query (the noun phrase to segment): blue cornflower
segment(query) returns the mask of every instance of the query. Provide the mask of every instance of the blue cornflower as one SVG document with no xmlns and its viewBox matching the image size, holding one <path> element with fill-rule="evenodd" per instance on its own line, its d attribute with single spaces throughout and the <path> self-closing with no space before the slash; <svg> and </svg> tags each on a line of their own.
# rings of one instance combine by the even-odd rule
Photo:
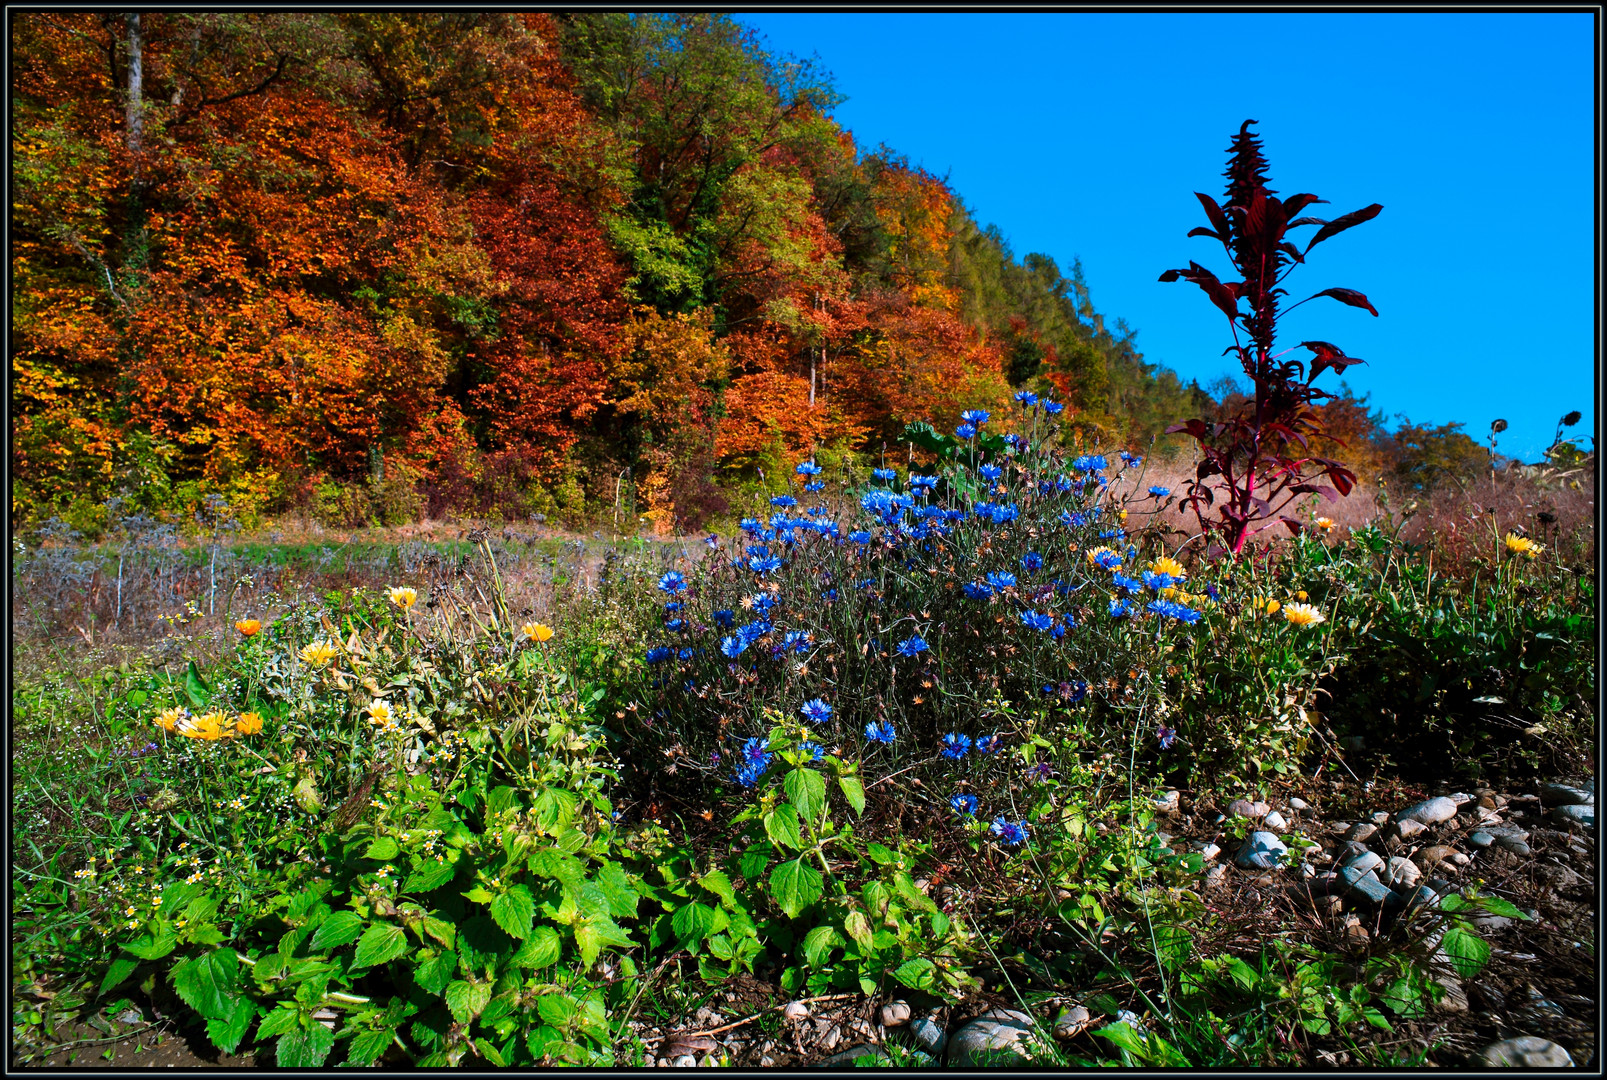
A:
<svg viewBox="0 0 1607 1080">
<path fill-rule="evenodd" d="M 1188 624 L 1193 624 L 1201 619 L 1201 613 L 1179 603 L 1163 599 L 1158 599 L 1146 605 L 1146 610 L 1164 618 L 1170 618 Z"/>
<path fill-rule="evenodd" d="M 961 760 L 971 747 L 971 740 L 968 736 L 956 733 L 950 733 L 941 739 L 941 752 L 943 756 L 952 760 Z"/>
<path fill-rule="evenodd" d="M 755 737 L 747 739 L 743 748 L 744 760 L 768 762 L 772 756 L 768 751 L 768 740 L 760 737 Z"/>
<path fill-rule="evenodd" d="M 1073 512 L 1063 510 L 1059 518 L 1060 523 L 1067 528 L 1084 527 L 1088 522 L 1088 517 L 1082 512 Z"/>
<path fill-rule="evenodd" d="M 762 614 L 768 612 L 777 602 L 775 595 L 768 592 L 760 592 L 750 598 L 752 608 Z"/>
<path fill-rule="evenodd" d="M 868 512 L 885 515 L 890 514 L 895 504 L 892 493 L 881 490 L 871 490 L 862 496 L 860 502 L 862 509 Z"/>
<path fill-rule="evenodd" d="M 968 582 L 963 587 L 964 594 L 967 598 L 977 600 L 988 600 L 992 595 L 992 589 L 988 584 L 973 582 Z"/>
<path fill-rule="evenodd" d="M 664 606 L 665 613 L 672 613 L 681 611 L 684 607 L 683 603 L 676 601 L 669 601 Z"/>
<path fill-rule="evenodd" d="M 810 643 L 808 632 L 795 630 L 786 632 L 781 645 L 781 652 L 791 651 L 796 652 L 807 651 Z"/>
<path fill-rule="evenodd" d="M 929 476 L 921 475 L 912 473 L 909 478 L 909 483 L 911 487 L 918 488 L 931 488 L 936 486 L 939 481 L 939 477 L 935 475 Z"/>
<path fill-rule="evenodd" d="M 790 508 L 796 506 L 797 502 L 795 498 L 789 495 L 777 495 L 771 497 L 770 502 L 772 506 L 784 508 Z"/>
<path fill-rule="evenodd" d="M 800 475 L 809 476 L 817 475 L 822 471 L 820 467 L 812 461 L 807 461 L 799 464 L 796 468 L 796 472 Z"/>
<path fill-rule="evenodd" d="M 721 609 L 713 612 L 712 616 L 715 622 L 719 627 L 729 629 L 734 625 L 734 612 L 730 609 Z"/>
<path fill-rule="evenodd" d="M 745 635 L 726 635 L 721 642 L 721 652 L 730 659 L 736 659 L 745 651 L 749 643 Z"/>
<path fill-rule="evenodd" d="M 857 544 L 866 545 L 870 543 L 872 539 L 872 534 L 864 530 L 857 530 L 848 534 L 847 539 Z"/>
<path fill-rule="evenodd" d="M 1093 560 L 1096 564 L 1105 569 L 1114 569 L 1122 564 L 1121 556 L 1114 551 L 1097 551 L 1093 555 Z"/>
<path fill-rule="evenodd" d="M 1038 553 L 1030 551 L 1023 555 L 1020 561 L 1024 570 L 1029 573 L 1035 572 L 1043 567 L 1043 557 Z"/>
<path fill-rule="evenodd" d="M 1129 468 L 1134 467 L 1142 463 L 1142 457 L 1130 453 L 1124 450 L 1120 454 L 1120 458 Z"/>
<path fill-rule="evenodd" d="M 1068 614 L 1063 617 L 1064 622 L 1056 622 L 1050 629 L 1050 636 L 1057 641 L 1062 640 L 1069 629 L 1076 626 L 1075 620 Z"/>
<path fill-rule="evenodd" d="M 896 477 L 896 470 L 884 467 L 879 467 L 872 470 L 872 475 L 875 480 L 883 482 L 892 482 Z"/>
<path fill-rule="evenodd" d="M 782 562 L 778 556 L 769 556 L 762 558 L 757 558 L 750 561 L 749 566 L 752 571 L 761 575 L 780 569 Z"/>
<path fill-rule="evenodd" d="M 820 762 L 825 754 L 822 746 L 810 740 L 805 740 L 800 743 L 799 750 L 809 755 L 813 762 Z"/>
<path fill-rule="evenodd" d="M 1112 575 L 1111 580 L 1113 585 L 1130 593 L 1135 593 L 1140 591 L 1145 587 L 1143 582 L 1122 574 L 1117 573 Z"/>
<path fill-rule="evenodd" d="M 1042 403 L 1045 410 L 1049 415 L 1057 415 L 1063 411 L 1065 407 L 1064 404 L 1048 400 L 1044 400 Z"/>
<path fill-rule="evenodd" d="M 990 418 L 990 413 L 984 410 L 976 409 L 969 409 L 961 413 L 961 419 L 966 423 L 979 426 L 987 422 Z"/>
<path fill-rule="evenodd" d="M 1207 584 L 1205 588 L 1206 594 L 1211 602 L 1217 602 L 1219 598 L 1218 590 L 1214 584 Z"/>
<path fill-rule="evenodd" d="M 955 430 L 956 436 L 963 439 L 972 439 L 977 433 L 977 429 L 973 424 L 966 423 L 958 426 Z"/>
<path fill-rule="evenodd" d="M 750 545 L 746 547 L 746 554 L 752 557 L 763 557 L 769 554 L 768 547 L 762 544 L 757 545 Z"/>
<path fill-rule="evenodd" d="M 721 538 L 717 535 L 711 535 L 704 538 L 703 542 L 711 549 L 718 548 L 721 542 Z"/>
<path fill-rule="evenodd" d="M 801 708 L 801 713 L 809 721 L 813 723 L 823 723 L 828 720 L 832 711 L 832 707 L 819 698 L 806 702 Z"/>
<path fill-rule="evenodd" d="M 999 838 L 1001 842 L 1009 846 L 1016 846 L 1022 843 L 1026 838 L 1027 833 L 1024 824 L 1007 821 L 1004 817 L 1000 816 L 993 821 L 988 831 Z"/>
<path fill-rule="evenodd" d="M 1013 398 L 1024 407 L 1031 407 L 1036 405 L 1039 400 L 1036 394 L 1025 390 L 1017 392 Z"/>
<path fill-rule="evenodd" d="M 1029 628 L 1041 631 L 1048 630 L 1054 622 L 1050 616 L 1031 611 L 1023 611 L 1020 616 L 1021 622 Z"/>
<path fill-rule="evenodd" d="M 1112 618 L 1121 618 L 1129 616 L 1132 610 L 1129 601 L 1123 599 L 1121 600 L 1112 600 L 1109 606 L 1109 613 Z"/>
<path fill-rule="evenodd" d="M 1020 511 L 1014 503 L 1001 506 L 996 505 L 991 508 L 990 518 L 994 524 L 1003 524 L 1018 518 Z"/>
<path fill-rule="evenodd" d="M 976 741 L 976 748 L 979 753 L 986 754 L 993 754 L 1002 746 L 1002 738 L 997 733 L 979 738 Z"/>
<path fill-rule="evenodd" d="M 667 646 L 659 646 L 648 649 L 645 655 L 645 661 L 650 664 L 656 664 L 669 659 L 674 655 L 674 650 Z"/>
<path fill-rule="evenodd" d="M 667 621 L 665 625 L 667 630 L 671 632 L 679 632 L 685 625 L 685 620 L 681 618 L 675 618 Z"/>
<path fill-rule="evenodd" d="M 949 801 L 954 812 L 962 816 L 974 816 L 978 807 L 978 800 L 976 796 L 968 794 L 954 794 Z"/>
<path fill-rule="evenodd" d="M 1157 498 L 1166 498 L 1170 493 L 1170 489 L 1163 486 L 1151 486 L 1148 490 L 1149 494 Z"/>
<path fill-rule="evenodd" d="M 1073 467 L 1087 474 L 1093 474 L 1105 470 L 1108 466 L 1106 459 L 1101 455 L 1082 455 L 1073 460 Z"/>
<path fill-rule="evenodd" d="M 895 735 L 894 727 L 890 721 L 885 721 L 868 723 L 865 728 L 866 738 L 872 741 L 890 744 L 894 741 Z"/>
<path fill-rule="evenodd" d="M 1169 749 L 1176 737 L 1176 730 L 1160 723 L 1158 734 L 1158 741 L 1161 749 Z"/>
<path fill-rule="evenodd" d="M 762 531 L 763 527 L 759 521 L 751 517 L 744 517 L 739 523 L 740 530 L 751 535 L 757 535 Z"/>
<path fill-rule="evenodd" d="M 679 660 L 686 661 L 692 659 L 695 651 L 690 647 L 683 647 L 676 654 Z"/>
<path fill-rule="evenodd" d="M 912 658 L 923 652 L 928 651 L 929 645 L 924 639 L 917 635 L 898 643 L 896 650 L 899 655 Z"/>
<path fill-rule="evenodd" d="M 1121 538 L 1125 536 L 1124 531 L 1120 528 L 1113 528 L 1111 529 L 1103 530 L 1098 534 L 1100 539 L 1105 540 Z"/>
<path fill-rule="evenodd" d="M 990 482 L 996 482 L 1002 475 L 1002 469 L 997 466 L 988 464 L 984 464 L 977 469 L 978 473 L 984 478 Z"/>
<path fill-rule="evenodd" d="M 672 570 L 663 574 L 656 585 L 659 589 L 668 593 L 676 593 L 683 589 L 686 583 L 684 577 L 681 573 Z"/>
<path fill-rule="evenodd" d="M 1142 576 L 1144 585 L 1157 591 L 1175 586 L 1175 579 L 1169 574 L 1159 573 L 1152 571 L 1145 571 Z"/>
<path fill-rule="evenodd" d="M 1012 573 L 1003 571 L 988 573 L 985 577 L 986 582 L 994 588 L 1001 590 L 1015 586 L 1017 582 L 1016 576 Z"/>
<path fill-rule="evenodd" d="M 944 520 L 950 522 L 960 522 L 964 520 L 966 516 L 965 512 L 961 509 L 955 508 L 949 508 L 944 511 Z"/>
<path fill-rule="evenodd" d="M 818 481 L 812 481 L 804 485 L 804 490 L 811 493 L 823 490 L 824 486 L 824 482 Z"/>
</svg>

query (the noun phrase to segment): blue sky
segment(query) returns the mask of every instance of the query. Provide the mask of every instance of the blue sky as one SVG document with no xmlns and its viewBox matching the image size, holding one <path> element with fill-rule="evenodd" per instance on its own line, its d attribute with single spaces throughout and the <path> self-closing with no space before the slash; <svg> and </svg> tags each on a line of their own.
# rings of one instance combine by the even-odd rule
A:
<svg viewBox="0 0 1607 1080">
<path fill-rule="evenodd" d="M 1193 191 L 1221 198 L 1228 143 L 1244 119 L 1258 120 L 1273 189 L 1283 197 L 1306 190 L 1330 201 L 1306 212 L 1329 218 L 1378 202 L 1381 216 L 1319 245 L 1285 283 L 1291 303 L 1333 285 L 1367 293 L 1380 317 L 1322 298 L 1305 305 L 1281 323 L 1280 344 L 1325 339 L 1368 361 L 1345 376 L 1378 409 L 1422 423 L 1460 422 L 1481 442 L 1497 416 L 1511 424 L 1497 446 L 1503 453 L 1535 461 L 1564 413 L 1579 408 L 1585 419 L 1570 433 L 1589 435 L 1595 426 L 1596 266 L 1594 15 L 1544 14 L 1072 14 L 736 14 L 775 53 L 817 56 L 847 99 L 834 113 L 864 152 L 884 143 L 948 181 L 981 224 L 996 223 L 1018 257 L 1038 250 L 1067 268 L 1080 256 L 1093 302 L 1110 323 L 1125 318 L 1144 357 L 1207 385 L 1235 367 L 1221 352 L 1232 340 L 1225 317 L 1191 283 L 1158 283 L 1160 272 L 1196 260 L 1225 278 L 1232 271 L 1219 244 L 1185 234 L 1206 221 Z M 1333 391 L 1339 380 L 1329 372 L 1317 384 Z"/>
</svg>

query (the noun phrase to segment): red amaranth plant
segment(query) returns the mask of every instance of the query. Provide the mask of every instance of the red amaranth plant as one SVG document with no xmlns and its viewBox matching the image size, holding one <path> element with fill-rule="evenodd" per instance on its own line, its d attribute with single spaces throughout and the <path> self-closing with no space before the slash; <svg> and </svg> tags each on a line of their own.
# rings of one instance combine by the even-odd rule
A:
<svg viewBox="0 0 1607 1080">
<path fill-rule="evenodd" d="M 1221 207 L 1208 195 L 1196 192 L 1212 226 L 1192 229 L 1187 236 L 1206 236 L 1220 241 L 1243 280 L 1224 282 L 1196 262 L 1161 274 L 1160 281 L 1188 280 L 1200 286 L 1230 320 L 1236 343 L 1223 351 L 1236 353 L 1256 392 L 1232 419 L 1220 424 L 1198 418 L 1166 429 L 1195 437 L 1205 457 L 1186 489 L 1186 498 L 1206 534 L 1219 533 L 1230 550 L 1237 554 L 1251 536 L 1302 494 L 1317 493 L 1332 501 L 1350 492 L 1356 476 L 1338 461 L 1312 453 L 1314 436 L 1342 446 L 1340 440 L 1324 434 L 1313 403 L 1335 396 L 1312 385 L 1321 372 L 1365 362 L 1325 341 L 1299 343 L 1313 354 L 1309 365 L 1273 352 L 1280 297 L 1287 295 L 1278 285 L 1317 243 L 1376 216 L 1383 209 L 1378 203 L 1332 220 L 1296 216 L 1309 205 L 1327 202 L 1311 194 L 1297 194 L 1280 201 L 1267 185 L 1267 162 L 1247 119 L 1230 147 L 1226 201 Z M 1327 296 L 1378 315 L 1362 292 L 1330 287 L 1306 299 Z M 1303 251 L 1285 238 L 1288 230 L 1309 224 L 1320 227 Z M 1225 495 L 1215 519 L 1206 516 L 1220 486 Z M 1295 532 L 1302 526 L 1294 518 L 1281 518 Z"/>
</svg>

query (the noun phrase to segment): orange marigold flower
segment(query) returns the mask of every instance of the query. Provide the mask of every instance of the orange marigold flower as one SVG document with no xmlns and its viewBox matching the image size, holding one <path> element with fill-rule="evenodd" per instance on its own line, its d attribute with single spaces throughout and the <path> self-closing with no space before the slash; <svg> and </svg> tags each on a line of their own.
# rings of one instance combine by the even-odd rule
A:
<svg viewBox="0 0 1607 1080">
<path fill-rule="evenodd" d="M 261 621 L 254 619 L 243 619 L 235 623 L 235 627 L 239 633 L 248 638 L 255 635 L 261 631 Z"/>
</svg>

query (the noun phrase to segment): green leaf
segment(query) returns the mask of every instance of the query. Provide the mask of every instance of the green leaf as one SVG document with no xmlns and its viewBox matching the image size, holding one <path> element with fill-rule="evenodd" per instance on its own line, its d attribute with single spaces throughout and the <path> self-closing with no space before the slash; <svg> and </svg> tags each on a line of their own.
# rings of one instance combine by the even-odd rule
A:
<svg viewBox="0 0 1607 1080">
<path fill-rule="evenodd" d="M 119 985 L 135 971 L 138 965 L 138 960 L 121 957 L 112 962 L 97 992 L 97 996 L 102 996 L 108 991 Z"/>
<path fill-rule="evenodd" d="M 588 966 L 596 962 L 603 946 L 610 945 L 620 948 L 629 948 L 635 944 L 626 931 L 604 913 L 576 924 L 574 932 L 577 946 L 582 962 Z"/>
<path fill-rule="evenodd" d="M 511 809 L 517 809 L 519 805 L 518 794 L 512 787 L 505 785 L 500 785 L 488 793 L 486 800 L 485 815 L 488 819 L 495 818 L 499 813 Z"/>
<path fill-rule="evenodd" d="M 534 912 L 534 903 L 527 887 L 517 883 L 491 903 L 490 913 L 495 922 L 512 937 L 518 940 L 526 939 L 531 931 Z"/>
<path fill-rule="evenodd" d="M 640 895 L 622 866 L 612 861 L 605 861 L 594 875 L 594 881 L 607 900 L 609 912 L 615 918 L 636 917 Z"/>
<path fill-rule="evenodd" d="M 427 893 L 450 882 L 457 872 L 457 863 L 449 860 L 437 862 L 433 859 L 424 859 L 415 865 L 403 887 L 403 892 L 416 893 Z"/>
<path fill-rule="evenodd" d="M 1444 934 L 1440 946 L 1448 956 L 1458 975 L 1465 979 L 1474 978 L 1490 959 L 1491 949 L 1487 942 L 1475 934 L 1461 927 L 1453 927 Z"/>
<path fill-rule="evenodd" d="M 481 1054 L 490 1064 L 499 1068 L 505 1068 L 507 1063 L 500 1051 L 485 1038 L 476 1036 L 473 1040 L 474 1044 Z"/>
<path fill-rule="evenodd" d="M 900 982 L 913 989 L 930 990 L 936 982 L 936 969 L 934 963 L 926 957 L 917 957 L 905 962 L 892 972 L 892 976 Z"/>
<path fill-rule="evenodd" d="M 400 848 L 396 840 L 390 837 L 380 837 L 372 842 L 365 853 L 364 858 L 385 862 L 393 859 L 400 853 Z"/>
<path fill-rule="evenodd" d="M 539 969 L 547 967 L 556 962 L 561 952 L 561 938 L 554 928 L 546 926 L 536 928 L 515 954 L 510 962 L 514 967 Z"/>
<path fill-rule="evenodd" d="M 188 665 L 185 678 L 185 691 L 193 709 L 203 709 L 210 703 L 212 691 L 201 677 L 195 662 L 191 660 Z"/>
<path fill-rule="evenodd" d="M 210 1019 L 223 1019 L 230 1016 L 237 994 L 238 959 L 233 949 L 221 949 L 180 962 L 171 970 L 170 979 L 180 998 L 204 1017 Z"/>
<path fill-rule="evenodd" d="M 770 883 L 772 894 L 783 911 L 791 918 L 796 918 L 802 910 L 819 898 L 822 892 L 823 880 L 821 873 L 808 865 L 800 858 L 780 864 L 771 872 Z"/>
<path fill-rule="evenodd" d="M 865 951 L 870 951 L 873 931 L 868 919 L 862 912 L 856 910 L 849 913 L 844 921 L 844 928 L 852 939 Z"/>
<path fill-rule="evenodd" d="M 498 965 L 505 956 L 511 956 L 513 952 L 513 940 L 487 916 L 476 916 L 464 921 L 458 928 L 457 947 L 467 970 L 479 972 Z"/>
<path fill-rule="evenodd" d="M 714 894 L 727 904 L 732 904 L 736 903 L 734 887 L 729 877 L 723 871 L 712 870 L 698 878 L 698 884 L 704 889 Z"/>
<path fill-rule="evenodd" d="M 1528 920 L 1529 916 L 1511 902 L 1499 897 L 1486 895 L 1480 897 L 1480 903 L 1489 913 L 1506 917 Z"/>
<path fill-rule="evenodd" d="M 1162 923 L 1154 927 L 1156 945 L 1160 962 L 1169 972 L 1177 972 L 1183 968 L 1192 951 L 1192 940 L 1187 930 L 1183 927 L 1168 923 Z"/>
<path fill-rule="evenodd" d="M 418 964 L 414 970 L 414 979 L 420 987 L 430 994 L 439 994 L 450 981 L 457 968 L 458 960 L 457 954 L 450 950 L 446 950 Z"/>
<path fill-rule="evenodd" d="M 352 966 L 356 968 L 370 968 L 387 962 L 401 955 L 406 949 L 406 939 L 401 927 L 392 924 L 378 923 L 369 927 L 359 940 Z"/>
<path fill-rule="evenodd" d="M 774 850 L 769 844 L 759 843 L 750 847 L 743 853 L 738 862 L 738 871 L 744 879 L 751 882 L 756 881 L 763 875 Z"/>
<path fill-rule="evenodd" d="M 896 861 L 896 855 L 889 849 L 878 843 L 869 843 L 866 847 L 866 853 L 868 857 L 879 865 L 888 865 Z"/>
<path fill-rule="evenodd" d="M 825 779 L 819 772 L 811 769 L 797 768 L 787 774 L 783 783 L 787 797 L 805 820 L 817 821 L 825 804 Z"/>
<path fill-rule="evenodd" d="M 708 905 L 694 901 L 686 904 L 675 912 L 672 925 L 675 932 L 685 948 L 695 951 L 698 944 L 714 929 L 715 913 L 714 909 Z"/>
<path fill-rule="evenodd" d="M 467 1025 L 484 1010 L 492 995 L 493 985 L 484 981 L 473 983 L 457 979 L 447 986 L 444 993 L 444 999 L 455 1020 L 460 1024 Z"/>
<path fill-rule="evenodd" d="M 806 935 L 803 944 L 804 957 L 811 967 L 821 968 L 832 950 L 843 946 L 847 943 L 834 927 L 826 924 L 814 928 Z"/>
<path fill-rule="evenodd" d="M 457 930 L 451 924 L 433 916 L 426 916 L 421 923 L 424 933 L 449 949 L 453 947 Z"/>
<path fill-rule="evenodd" d="M 228 1016 L 220 1018 L 208 1018 L 206 1024 L 208 1035 L 217 1049 L 226 1054 L 234 1053 L 257 1016 L 256 1004 L 246 997 L 235 997 L 232 1002 Z"/>
<path fill-rule="evenodd" d="M 845 775 L 839 778 L 839 785 L 844 795 L 856 814 L 862 814 L 866 804 L 866 797 L 864 785 L 858 777 Z"/>
<path fill-rule="evenodd" d="M 151 960 L 159 959 L 169 954 L 177 943 L 176 935 L 170 926 L 162 925 L 154 936 L 147 934 L 136 940 L 123 946 L 124 950 L 142 959 Z"/>
<path fill-rule="evenodd" d="M 276 1061 L 280 1068 L 311 1069 L 320 1067 L 334 1045 L 334 1032 L 315 1022 L 310 1027 L 289 1031 L 280 1036 L 276 1050 Z"/>
<path fill-rule="evenodd" d="M 378 1060 L 393 1041 L 395 1034 L 394 1028 L 385 1027 L 376 1029 L 362 1031 L 352 1041 L 347 1053 L 347 1063 L 357 1066 L 368 1066 Z"/>
<path fill-rule="evenodd" d="M 256 1039 L 259 1043 L 271 1037 L 295 1030 L 300 1024 L 300 1009 L 295 1003 L 285 1002 L 264 1017 L 257 1031 Z"/>
<path fill-rule="evenodd" d="M 549 846 L 538 850 L 529 856 L 528 867 L 531 873 L 541 877 L 558 880 L 562 885 L 566 893 L 577 894 L 581 891 L 585 878 L 584 866 L 573 855 L 558 848 Z"/>
<path fill-rule="evenodd" d="M 357 939 L 362 930 L 362 920 L 355 912 L 341 911 L 331 916 L 321 924 L 315 934 L 309 947 L 310 951 L 316 953 L 339 947 Z"/>
<path fill-rule="evenodd" d="M 783 804 L 765 815 L 763 822 L 767 834 L 772 841 L 779 845 L 799 851 L 803 846 L 800 831 L 800 825 L 797 811 L 791 804 Z"/>
</svg>

